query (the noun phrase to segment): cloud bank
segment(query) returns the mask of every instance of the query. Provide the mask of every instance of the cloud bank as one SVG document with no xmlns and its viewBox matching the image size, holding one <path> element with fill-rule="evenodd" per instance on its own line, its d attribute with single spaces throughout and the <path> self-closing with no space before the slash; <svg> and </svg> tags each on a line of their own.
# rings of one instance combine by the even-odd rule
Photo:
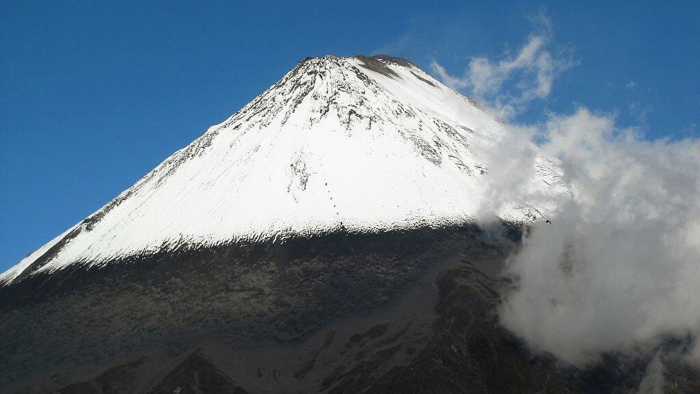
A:
<svg viewBox="0 0 700 394">
<path fill-rule="evenodd" d="M 443 81 L 487 102 L 493 111 L 510 119 L 515 143 L 500 142 L 493 152 L 506 176 L 488 178 L 493 196 L 506 196 L 557 206 L 550 225 L 541 224 L 535 227 L 509 262 L 507 272 L 516 279 L 514 289 L 505 296 L 500 315 L 502 324 L 523 338 L 534 349 L 552 353 L 569 362 L 582 366 L 596 362 L 602 353 L 616 351 L 634 351 L 651 352 L 668 338 L 684 339 L 691 345 L 682 352 L 687 361 L 700 365 L 700 139 L 648 141 L 633 128 L 624 129 L 616 126 L 615 114 L 594 112 L 582 106 L 567 114 L 548 113 L 544 122 L 532 125 L 519 125 L 512 120 L 529 101 L 549 96 L 555 78 L 572 64 L 569 56 L 559 58 L 549 50 L 551 32 L 546 34 L 532 34 L 516 55 L 497 60 L 472 58 L 463 77 L 453 77 L 435 61 L 432 68 Z M 514 148 L 522 139 L 536 141 L 541 151 L 560 160 L 564 182 L 571 186 L 572 194 L 544 196 L 528 195 L 528 187 L 523 187 L 523 168 L 532 168 L 536 157 L 530 149 Z M 517 94 L 502 91 L 506 81 L 516 88 Z"/>
<path fill-rule="evenodd" d="M 520 335 L 536 348 L 553 353 L 576 365 L 594 362 L 599 353 L 655 346 L 665 338 L 696 338 L 700 332 L 700 200 L 700 141 L 690 139 L 677 142 L 642 140 L 634 131 L 615 129 L 613 117 L 593 114 L 588 109 L 580 108 L 571 115 L 552 115 L 542 129 L 545 142 L 540 148 L 561 160 L 566 181 L 575 192 L 557 202 L 558 211 L 551 219 L 554 224 L 535 228 L 509 266 L 509 272 L 518 278 L 518 288 L 506 299 L 501 316 L 503 324 Z M 700 362 L 696 343 L 695 358 Z"/>
</svg>

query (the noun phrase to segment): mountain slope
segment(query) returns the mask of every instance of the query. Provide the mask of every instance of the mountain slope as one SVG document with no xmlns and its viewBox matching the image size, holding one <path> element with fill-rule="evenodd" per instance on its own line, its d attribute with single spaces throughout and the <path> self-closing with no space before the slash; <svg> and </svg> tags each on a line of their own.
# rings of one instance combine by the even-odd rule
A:
<svg viewBox="0 0 700 394">
<path fill-rule="evenodd" d="M 494 144 L 508 137 L 509 131 L 463 96 L 446 87 L 409 61 L 384 56 L 343 58 L 329 56 L 303 60 L 282 79 L 226 121 L 209 129 L 203 136 L 176 153 L 111 202 L 0 276 L 0 285 L 43 271 L 49 272 L 76 263 L 101 265 L 116 258 L 184 247 L 189 248 L 238 241 L 258 241 L 341 231 L 368 232 L 451 225 L 472 221 L 479 212 L 491 211 L 506 221 L 522 222 L 535 219 L 546 213 L 524 201 L 513 201 L 505 207 L 492 206 L 485 193 L 486 156 Z M 563 192 L 555 162 L 540 155 L 533 173 L 532 186 L 546 193 Z"/>
</svg>

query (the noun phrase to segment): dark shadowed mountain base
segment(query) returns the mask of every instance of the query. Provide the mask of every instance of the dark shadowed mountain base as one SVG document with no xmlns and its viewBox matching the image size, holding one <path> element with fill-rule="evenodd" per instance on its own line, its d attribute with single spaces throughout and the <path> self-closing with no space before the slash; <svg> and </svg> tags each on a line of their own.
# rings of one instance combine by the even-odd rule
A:
<svg viewBox="0 0 700 394">
<path fill-rule="evenodd" d="M 72 267 L 53 274 L 32 277 L 0 289 L 0 387 L 2 392 L 86 394 L 103 393 L 379 393 L 636 393 L 650 360 L 608 355 L 602 364 L 585 372 L 545 354 L 532 354 L 520 340 L 498 325 L 497 309 L 501 290 L 511 286 L 510 280 L 496 275 L 521 234 L 517 228 L 508 228 L 509 240 L 494 241 L 474 226 L 456 228 L 401 231 L 377 234 L 333 234 L 278 243 L 236 244 L 139 256 L 98 268 Z M 665 392 L 691 393 L 700 388 L 700 372 L 668 361 L 665 370 Z"/>
</svg>

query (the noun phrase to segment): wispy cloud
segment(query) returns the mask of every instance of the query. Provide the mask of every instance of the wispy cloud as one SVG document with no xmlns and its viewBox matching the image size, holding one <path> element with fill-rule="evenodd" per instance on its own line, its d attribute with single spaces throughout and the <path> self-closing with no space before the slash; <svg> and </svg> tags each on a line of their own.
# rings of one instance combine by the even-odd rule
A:
<svg viewBox="0 0 700 394">
<path fill-rule="evenodd" d="M 553 50 L 551 22 L 543 13 L 532 18 L 536 32 L 531 34 L 515 55 L 507 53 L 499 60 L 492 60 L 485 57 L 472 57 L 462 76 L 453 76 L 437 61 L 431 62 L 431 70 L 448 86 L 464 91 L 482 104 L 485 108 L 501 118 L 507 120 L 512 119 L 523 111 L 533 100 L 546 98 L 551 93 L 554 80 L 563 72 L 575 64 L 570 50 L 562 49 Z"/>
<path fill-rule="evenodd" d="M 660 356 L 657 354 L 650 363 L 647 369 L 645 376 L 641 382 L 638 389 L 637 394 L 663 394 L 664 392 L 663 388 L 665 381 L 664 375 L 665 369 L 663 364 L 662 364 Z"/>
</svg>

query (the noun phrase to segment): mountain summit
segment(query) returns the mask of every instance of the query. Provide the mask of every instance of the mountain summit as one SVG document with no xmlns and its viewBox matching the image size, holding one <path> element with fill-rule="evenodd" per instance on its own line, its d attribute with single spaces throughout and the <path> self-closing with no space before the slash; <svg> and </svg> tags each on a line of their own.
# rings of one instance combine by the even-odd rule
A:
<svg viewBox="0 0 700 394">
<path fill-rule="evenodd" d="M 103 265 L 118 258 L 173 249 L 216 245 L 234 241 L 262 241 L 343 231 L 369 232 L 453 225 L 472 221 L 480 211 L 488 211 L 509 222 L 532 221 L 544 213 L 526 201 L 512 201 L 504 206 L 493 206 L 487 197 L 484 176 L 489 171 L 486 158 L 495 143 L 508 138 L 509 130 L 474 105 L 473 101 L 440 83 L 408 60 L 383 56 L 332 57 L 306 58 L 274 85 L 220 125 L 212 126 L 205 134 L 169 158 L 105 206 L 0 275 L 0 286 L 42 271 L 50 272 L 72 264 Z M 545 192 L 557 192 L 558 171 L 554 162 L 540 155 L 533 173 L 532 186 Z"/>
</svg>

